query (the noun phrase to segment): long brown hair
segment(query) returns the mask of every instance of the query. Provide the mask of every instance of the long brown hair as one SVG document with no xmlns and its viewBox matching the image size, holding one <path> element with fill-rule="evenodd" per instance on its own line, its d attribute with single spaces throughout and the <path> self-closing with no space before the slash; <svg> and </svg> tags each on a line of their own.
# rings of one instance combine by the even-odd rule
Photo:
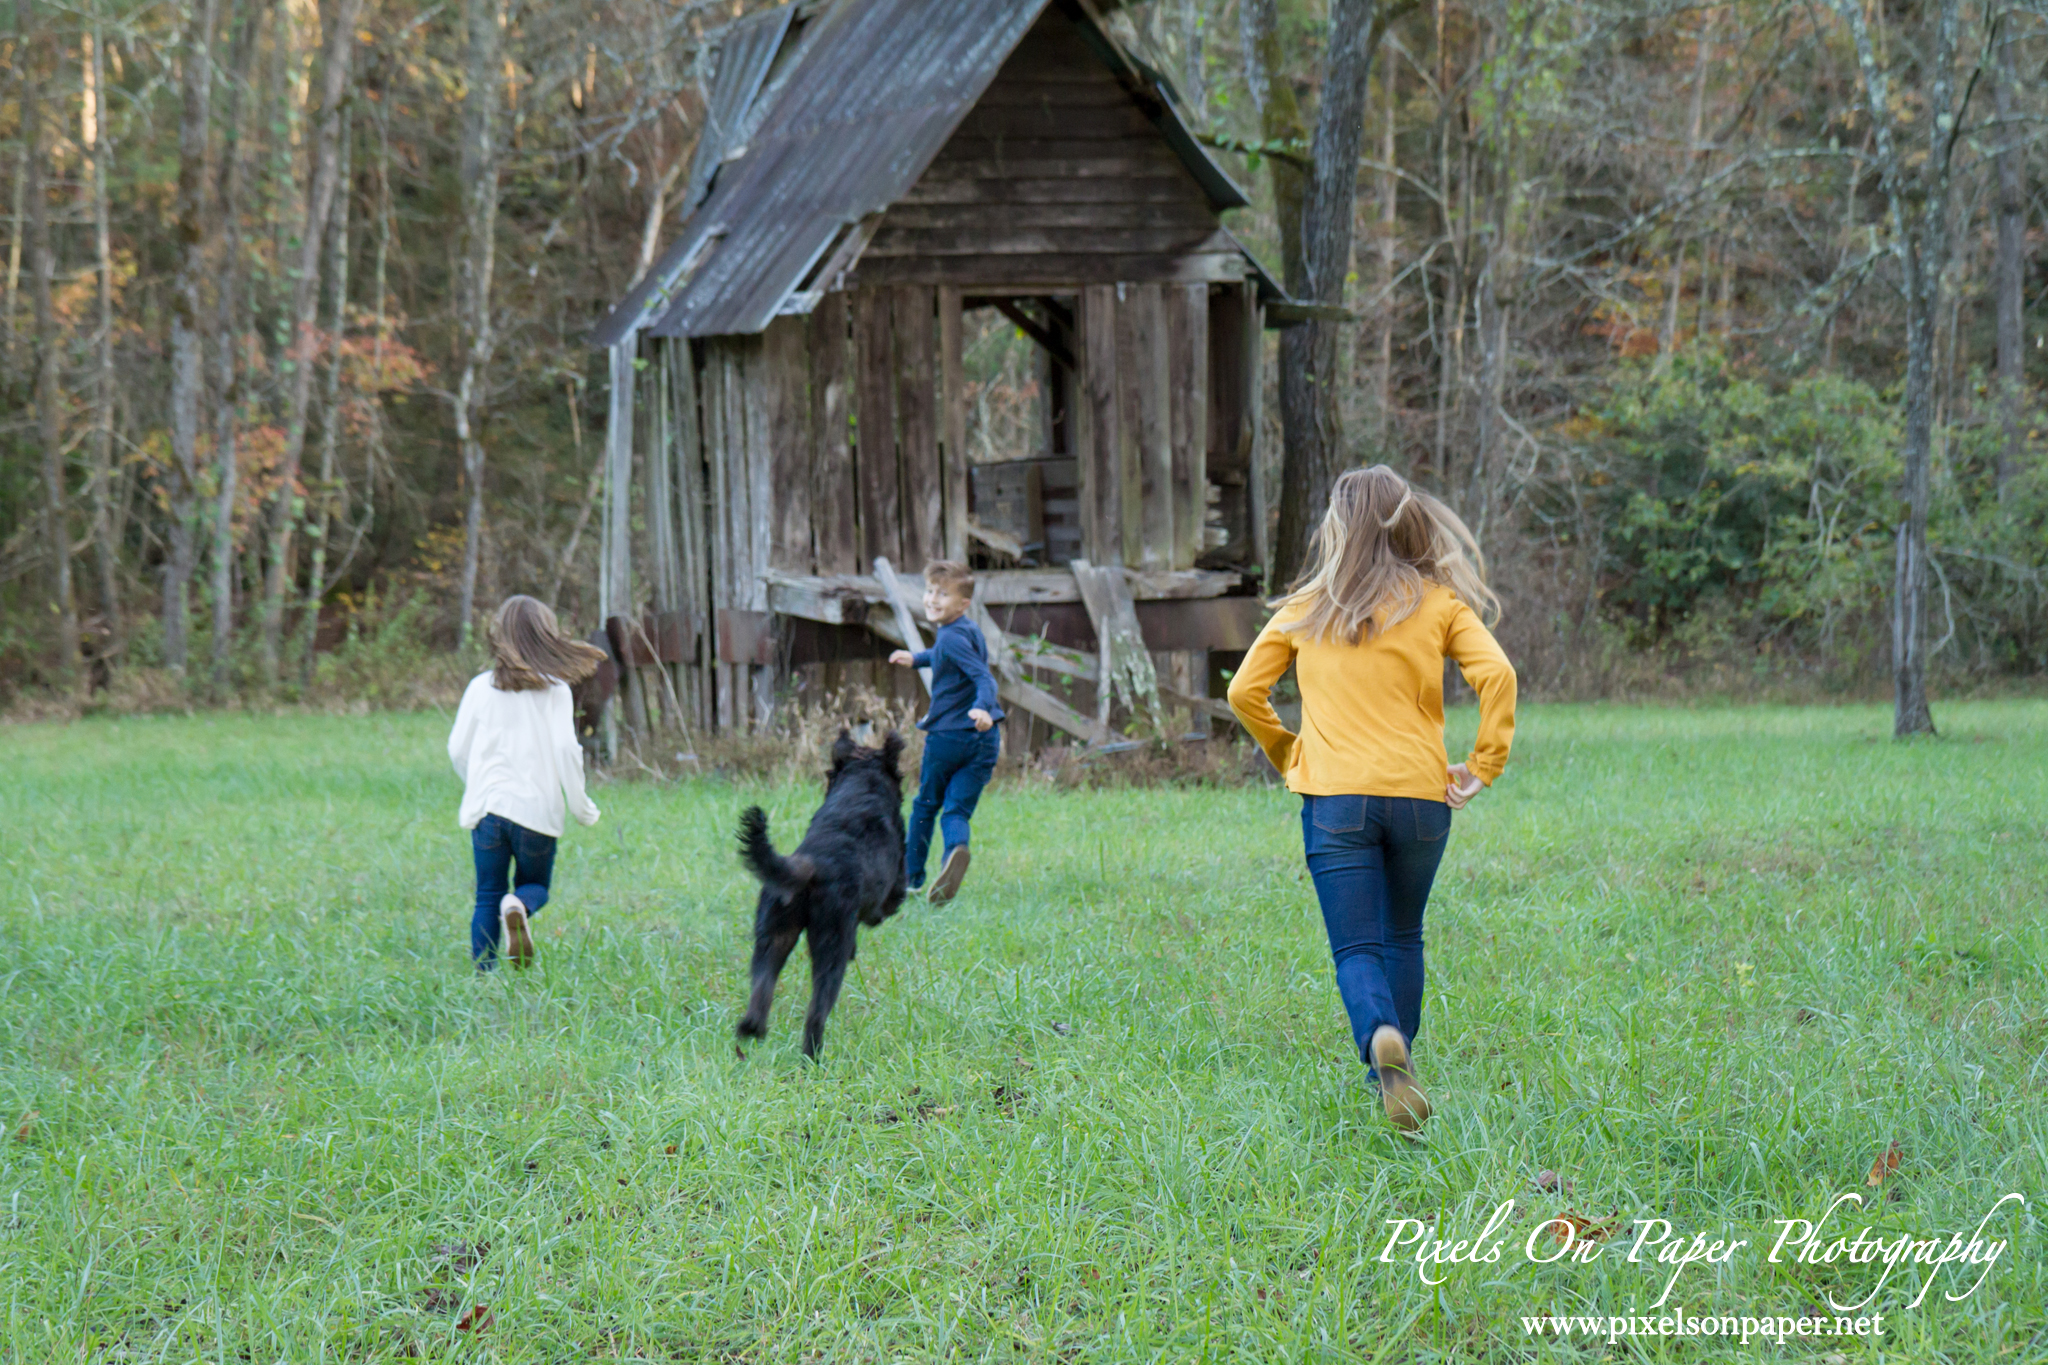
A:
<svg viewBox="0 0 2048 1365">
<path fill-rule="evenodd" d="M 551 608 L 531 596 L 516 595 L 505 599 L 492 619 L 489 635 L 496 663 L 492 684 L 501 691 L 545 690 L 555 679 L 572 684 L 586 680 L 606 656 L 600 649 L 564 635 Z"/>
<path fill-rule="evenodd" d="M 1302 573 L 1276 607 L 1297 609 L 1301 615 L 1285 628 L 1314 640 L 1334 635 L 1350 645 L 1387 630 L 1414 613 L 1431 585 L 1447 586 L 1489 623 L 1499 615 L 1499 600 L 1486 584 L 1484 559 L 1471 532 L 1451 508 L 1384 465 L 1348 471 L 1337 479 Z"/>
</svg>

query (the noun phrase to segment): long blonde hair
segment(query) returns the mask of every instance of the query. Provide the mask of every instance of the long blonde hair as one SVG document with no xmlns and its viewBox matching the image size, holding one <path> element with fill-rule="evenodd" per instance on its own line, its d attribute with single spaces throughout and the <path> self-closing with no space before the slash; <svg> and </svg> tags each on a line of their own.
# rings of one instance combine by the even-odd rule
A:
<svg viewBox="0 0 2048 1365">
<path fill-rule="evenodd" d="M 1483 556 L 1472 533 L 1449 507 L 1383 464 L 1349 471 L 1338 477 L 1303 570 L 1286 595 L 1271 605 L 1300 614 L 1283 628 L 1317 641 L 1333 635 L 1350 645 L 1388 630 L 1414 612 L 1431 585 L 1446 586 L 1489 623 L 1499 616 L 1499 600 L 1486 583 Z"/>
<path fill-rule="evenodd" d="M 545 690 L 554 679 L 575 685 L 587 679 L 607 656 L 594 646 L 564 635 L 551 608 L 531 596 L 517 595 L 505 599 L 495 614 L 489 632 L 495 663 L 493 687 L 507 691 Z"/>
</svg>

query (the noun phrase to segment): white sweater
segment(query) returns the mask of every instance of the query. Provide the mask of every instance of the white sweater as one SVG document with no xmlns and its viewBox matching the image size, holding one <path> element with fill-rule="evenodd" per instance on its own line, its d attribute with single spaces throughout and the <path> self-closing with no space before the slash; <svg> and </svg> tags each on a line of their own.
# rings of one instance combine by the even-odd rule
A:
<svg viewBox="0 0 2048 1365">
<path fill-rule="evenodd" d="M 492 672 L 476 676 L 465 690 L 448 744 L 450 760 L 466 784 L 458 818 L 461 827 L 474 830 L 486 814 L 494 814 L 538 833 L 559 837 L 564 830 L 564 792 L 569 810 L 583 826 L 595 825 L 601 814 L 585 791 L 583 752 L 575 736 L 571 690 L 558 680 L 544 690 L 504 691 L 494 687 Z"/>
</svg>

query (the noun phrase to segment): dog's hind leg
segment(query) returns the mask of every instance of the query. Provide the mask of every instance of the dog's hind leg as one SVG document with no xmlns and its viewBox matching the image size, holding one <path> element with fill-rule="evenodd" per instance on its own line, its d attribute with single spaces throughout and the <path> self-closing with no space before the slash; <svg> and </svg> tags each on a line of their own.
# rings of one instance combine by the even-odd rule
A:
<svg viewBox="0 0 2048 1365">
<path fill-rule="evenodd" d="M 751 989 L 748 1008 L 735 1029 L 739 1037 L 764 1038 L 777 982 L 802 930 L 800 925 L 791 924 L 757 934 L 751 969 Z"/>
<path fill-rule="evenodd" d="M 815 1059 L 822 1046 L 825 1023 L 835 1006 L 848 966 L 854 954 L 855 936 L 850 925 L 845 932 L 820 935 L 814 928 L 810 940 L 813 993 L 805 1021 L 802 1050 L 806 1057 Z"/>
</svg>

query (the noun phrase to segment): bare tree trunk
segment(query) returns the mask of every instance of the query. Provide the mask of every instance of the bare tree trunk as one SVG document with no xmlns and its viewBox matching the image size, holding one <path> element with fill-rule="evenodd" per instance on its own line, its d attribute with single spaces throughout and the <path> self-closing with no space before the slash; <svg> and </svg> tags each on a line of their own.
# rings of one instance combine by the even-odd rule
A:
<svg viewBox="0 0 2048 1365">
<path fill-rule="evenodd" d="M 26 162 L 27 249 L 30 260 L 37 364 L 35 403 L 45 491 L 44 538 L 51 558 L 50 607 L 57 633 L 56 674 L 60 689 L 74 689 L 80 682 L 80 643 L 72 576 L 72 556 L 67 491 L 66 451 L 62 441 L 61 346 L 52 298 L 56 262 L 51 236 L 45 178 L 48 150 L 39 78 L 51 69 L 45 53 L 49 38 L 33 29 L 30 0 L 17 0 L 17 61 L 20 65 L 22 126 L 20 134 L 29 150 Z"/>
<path fill-rule="evenodd" d="M 288 355 L 291 381 L 279 489 L 271 512 L 260 640 L 260 665 L 264 687 L 275 687 L 279 674 L 287 574 L 293 533 L 301 508 L 296 489 L 304 450 L 311 386 L 319 285 L 320 252 L 337 179 L 336 156 L 342 102 L 347 90 L 360 0 L 336 0 L 326 23 L 319 110 L 293 297 Z"/>
<path fill-rule="evenodd" d="M 1868 112 L 1872 120 L 1878 162 L 1894 228 L 1906 303 L 1907 361 L 1904 388 L 1903 498 L 1907 512 L 1897 530 L 1893 623 L 1896 737 L 1934 732 L 1927 690 L 1926 592 L 1929 580 L 1927 526 L 1930 497 L 1930 456 L 1936 396 L 1935 341 L 1941 309 L 1942 278 L 1950 253 L 1950 150 L 1961 111 L 1953 106 L 1960 0 L 1935 0 L 1927 12 L 1935 31 L 1930 58 L 1921 68 L 1928 111 L 1921 119 L 1929 139 L 1924 161 L 1910 165 L 1895 135 L 1888 73 L 1878 58 L 1861 0 L 1835 0 L 1835 8 L 1853 33 Z"/>
<path fill-rule="evenodd" d="M 109 633 L 108 656 L 119 655 L 126 637 L 118 584 L 118 554 L 109 506 L 113 472 L 112 451 L 115 417 L 113 274 L 110 240 L 107 163 L 111 153 L 106 141 L 107 131 L 103 32 L 95 8 L 85 59 L 81 64 L 84 86 L 81 103 L 83 140 L 91 167 L 97 283 L 97 359 L 90 501 L 99 602 Z"/>
<path fill-rule="evenodd" d="M 2023 308 L 2026 264 L 2025 245 L 2026 200 L 2020 130 L 2013 101 L 2014 79 L 2009 12 L 1992 60 L 1994 108 L 1998 123 L 1997 142 L 1996 258 L 1993 282 L 1996 317 L 1996 375 L 2002 438 L 1995 469 L 1996 486 L 2001 500 L 2020 468 L 2026 439 L 2022 420 L 2025 393 Z"/>
<path fill-rule="evenodd" d="M 1376 440 L 1383 450 L 1390 444 L 1391 382 L 1391 359 L 1396 311 L 1392 292 L 1396 259 L 1396 234 L 1398 226 L 1398 178 L 1394 173 L 1397 151 L 1396 139 L 1398 67 L 1390 61 L 1384 68 L 1381 80 L 1385 101 L 1381 142 L 1382 169 L 1378 178 L 1380 232 L 1378 245 L 1381 305 L 1377 318 L 1378 332 L 1374 366 Z"/>
<path fill-rule="evenodd" d="M 494 347 L 491 291 L 494 268 L 499 162 L 495 123 L 500 91 L 500 10 L 498 0 L 465 0 L 468 39 L 467 80 L 463 103 L 462 183 L 464 195 L 464 248 L 458 269 L 458 310 L 463 329 L 464 359 L 455 399 L 455 421 L 468 497 L 458 647 L 466 647 L 473 627 L 483 524 L 483 481 L 486 453 L 475 429 L 481 405 L 480 387 Z"/>
<path fill-rule="evenodd" d="M 173 671 L 183 675 L 188 662 L 189 586 L 195 562 L 195 511 L 199 416 L 204 382 L 201 334 L 202 288 L 206 273 L 207 236 L 203 200 L 210 125 L 211 49 L 217 0 L 191 0 L 181 52 L 182 102 L 179 135 L 179 163 L 176 200 L 178 261 L 172 296 L 171 337 L 171 441 L 173 458 L 168 560 L 164 575 L 162 602 L 164 662 Z"/>
<path fill-rule="evenodd" d="M 311 685 L 320 606 L 329 586 L 326 581 L 329 537 L 332 533 L 336 483 L 335 471 L 340 420 L 339 406 L 348 285 L 348 237 L 350 186 L 352 170 L 352 125 L 344 116 L 339 153 L 339 190 L 334 197 L 329 228 L 327 274 L 331 298 L 329 321 L 329 352 L 323 392 L 320 473 L 314 497 L 318 507 L 317 529 L 311 531 L 312 553 L 300 632 L 302 686 Z"/>
<path fill-rule="evenodd" d="M 1710 11 L 1696 40 L 1696 57 L 1688 129 L 1686 174 L 1689 180 L 1695 173 L 1699 160 L 1706 76 L 1715 15 Z M 1677 331 L 1687 243 L 1682 235 L 1677 238 L 1668 280 L 1659 335 L 1659 351 L 1654 367 L 1659 374 L 1667 368 L 1677 343 Z M 1701 243 L 1701 291 L 1704 298 L 1707 273 L 1705 246 Z"/>
<path fill-rule="evenodd" d="M 256 38 L 268 0 L 243 0 L 244 8 L 233 41 L 221 163 L 218 175 L 218 218 L 222 228 L 223 244 L 215 324 L 217 381 L 215 424 L 216 490 L 212 558 L 211 685 L 217 696 L 227 693 L 232 636 L 235 556 L 234 514 L 238 492 L 239 409 L 242 395 L 236 356 L 243 263 L 241 222 L 243 178 L 241 139 L 242 103 L 251 77 L 257 45 Z"/>
<path fill-rule="evenodd" d="M 1408 0 L 1383 10 L 1377 0 L 1332 0 L 1327 69 L 1315 131 L 1310 175 L 1300 225 L 1304 299 L 1341 306 L 1351 259 L 1358 169 L 1371 58 L 1388 22 L 1413 5 Z M 1336 477 L 1346 459 L 1342 424 L 1338 321 L 1313 320 L 1284 332 L 1281 339 L 1283 452 L 1281 503 L 1273 567 L 1275 582 L 1286 582 L 1301 568 Z"/>
<path fill-rule="evenodd" d="M 0 310 L 4 310 L 4 340 L 0 340 L 0 384 L 10 385 L 13 381 L 17 343 L 18 292 L 23 254 L 23 235 L 29 142 L 26 136 L 26 107 L 29 91 L 25 62 L 18 60 L 16 74 L 18 132 L 11 187 L 11 209 L 8 256 L 4 285 L 4 298 L 0 298 Z"/>
</svg>

